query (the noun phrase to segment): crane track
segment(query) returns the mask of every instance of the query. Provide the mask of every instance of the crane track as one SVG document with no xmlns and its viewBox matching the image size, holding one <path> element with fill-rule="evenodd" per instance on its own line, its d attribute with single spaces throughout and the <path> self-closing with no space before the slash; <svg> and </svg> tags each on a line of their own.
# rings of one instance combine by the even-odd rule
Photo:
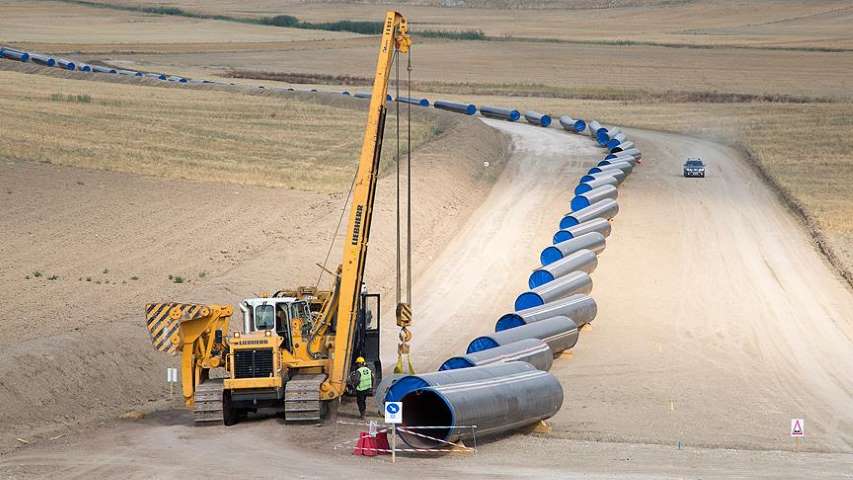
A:
<svg viewBox="0 0 853 480">
<path fill-rule="evenodd" d="M 195 424 L 216 422 L 223 423 L 223 379 L 220 378 L 216 379 L 208 379 L 197 386 L 194 397 L 194 403 L 193 415 Z"/>
</svg>

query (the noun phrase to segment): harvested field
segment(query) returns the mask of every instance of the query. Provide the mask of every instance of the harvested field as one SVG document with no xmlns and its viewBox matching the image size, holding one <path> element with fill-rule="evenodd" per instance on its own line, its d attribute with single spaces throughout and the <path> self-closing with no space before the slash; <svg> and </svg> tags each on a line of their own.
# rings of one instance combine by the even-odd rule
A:
<svg viewBox="0 0 853 480">
<path fill-rule="evenodd" d="M 174 16 L 165 16 L 83 6 L 71 3 L 47 1 L 37 3 L 21 0 L 11 0 L 0 3 L 0 43 L 44 42 L 66 44 L 81 44 L 104 43 L 110 44 L 171 43 L 195 43 L 214 42 L 225 43 L 270 42 L 350 38 L 357 35 L 349 33 L 294 29 Z"/>
<path fill-rule="evenodd" d="M 487 36 L 582 42 L 632 42 L 692 46 L 711 46 L 732 45 L 765 48 L 853 48 L 853 39 L 849 34 L 849 25 L 853 20 L 853 6 L 842 0 L 822 0 L 806 2 L 792 2 L 781 0 L 766 0 L 759 2 L 724 0 L 705 2 L 623 1 L 618 2 L 566 1 L 559 2 L 529 1 L 468 1 L 464 2 L 466 8 L 442 8 L 435 2 L 397 2 L 411 19 L 414 30 L 482 30 Z M 259 0 L 241 1 L 204 2 L 197 0 L 167 0 L 158 4 L 177 7 L 187 11 L 241 17 L 258 17 L 288 14 L 307 21 L 324 22 L 344 19 L 374 21 L 388 8 L 383 2 L 360 2 L 356 4 L 338 1 L 316 2 Z M 139 0 L 95 0 L 100 3 L 118 5 L 140 5 Z"/>
<path fill-rule="evenodd" d="M 72 80 L 0 70 L 0 82 L 17 86 L 0 92 L 0 107 L 3 111 L 0 156 L 13 159 L 200 181 L 213 181 L 282 187 L 325 192 L 345 190 L 350 183 L 361 144 L 366 102 L 339 98 L 337 104 L 325 105 L 305 97 L 269 94 L 262 96 L 213 91 Z M 443 128 L 436 118 L 419 115 L 413 125 L 413 145 L 421 144 Z M 393 150 L 389 148 L 384 151 L 386 169 L 393 164 Z M 337 132 L 336 140 L 329 142 L 328 131 Z M 8 61 L 0 61 L 11 67 L 21 66 Z M 388 120 L 391 126 L 395 118 L 391 115 Z M 42 67 L 23 67 L 41 71 Z"/>
</svg>

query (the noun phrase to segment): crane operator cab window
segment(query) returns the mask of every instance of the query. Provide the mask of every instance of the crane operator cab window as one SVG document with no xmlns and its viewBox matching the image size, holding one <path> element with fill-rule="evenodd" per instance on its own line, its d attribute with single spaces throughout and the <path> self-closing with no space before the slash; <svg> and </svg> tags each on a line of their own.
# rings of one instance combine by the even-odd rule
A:
<svg viewBox="0 0 853 480">
<path fill-rule="evenodd" d="M 273 330 L 275 326 L 274 306 L 267 304 L 256 306 L 254 318 L 255 322 L 255 331 Z"/>
<path fill-rule="evenodd" d="M 292 344 L 290 332 L 290 326 L 289 303 L 278 303 L 276 306 L 276 320 L 275 331 L 282 339 L 282 347 L 291 352 L 291 344 Z"/>
</svg>

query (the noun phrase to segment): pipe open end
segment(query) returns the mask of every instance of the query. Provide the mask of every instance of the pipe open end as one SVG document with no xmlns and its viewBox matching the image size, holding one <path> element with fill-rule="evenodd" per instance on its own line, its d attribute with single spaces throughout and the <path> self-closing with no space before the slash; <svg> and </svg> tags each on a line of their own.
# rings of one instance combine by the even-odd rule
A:
<svg viewBox="0 0 853 480">
<path fill-rule="evenodd" d="M 554 276 L 549 272 L 545 270 L 541 269 L 537 269 L 530 275 L 528 283 L 531 289 L 536 288 L 549 282 L 554 280 Z"/>
<path fill-rule="evenodd" d="M 441 427 L 439 428 L 419 428 L 413 431 L 421 435 L 416 435 L 402 430 L 398 432 L 404 442 L 413 448 L 435 448 L 445 446 L 449 439 L 455 420 L 452 408 L 442 394 L 430 389 L 421 389 L 408 393 L 403 399 L 403 427 Z"/>
<path fill-rule="evenodd" d="M 572 211 L 577 211 L 587 207 L 591 204 L 588 199 L 582 196 L 577 196 L 572 199 L 571 203 L 571 207 Z"/>
<path fill-rule="evenodd" d="M 542 251 L 540 255 L 540 260 L 543 265 L 547 265 L 552 263 L 563 258 L 562 252 L 557 248 L 553 246 L 549 246 Z M 562 221 L 561 226 L 562 228 Z"/>
<path fill-rule="evenodd" d="M 555 233 L 553 239 L 553 243 L 556 244 L 572 239 L 573 235 L 567 230 L 560 230 Z"/>
<path fill-rule="evenodd" d="M 429 386 L 427 382 L 417 376 L 410 375 L 399 379 L 390 386 L 386 392 L 384 401 L 389 402 L 400 401 L 407 394 L 412 391 Z"/>
<path fill-rule="evenodd" d="M 514 304 L 516 312 L 525 309 L 539 306 L 544 304 L 544 302 L 540 295 L 533 292 L 524 292 L 518 296 Z"/>
<path fill-rule="evenodd" d="M 498 332 L 526 325 L 526 323 L 523 318 L 515 314 L 507 315 L 502 317 L 498 320 L 496 324 L 495 331 Z"/>
<path fill-rule="evenodd" d="M 459 369 L 463 368 L 467 368 L 475 366 L 472 362 L 463 357 L 452 357 L 444 362 L 440 367 L 439 371 Z"/>
<path fill-rule="evenodd" d="M 471 341 L 466 351 L 468 354 L 493 348 L 500 346 L 496 341 L 491 338 L 487 336 L 478 337 Z M 500 318 L 502 319 L 508 316 L 506 315 Z M 501 324 L 499 319 L 498 324 Z M 508 315 L 514 315 L 513 313 Z"/>
</svg>

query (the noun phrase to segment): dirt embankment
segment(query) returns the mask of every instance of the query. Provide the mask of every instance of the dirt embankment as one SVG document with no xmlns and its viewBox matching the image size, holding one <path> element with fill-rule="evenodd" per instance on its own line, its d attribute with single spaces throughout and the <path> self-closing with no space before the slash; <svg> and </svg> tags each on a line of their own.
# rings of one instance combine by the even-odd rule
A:
<svg viewBox="0 0 853 480">
<path fill-rule="evenodd" d="M 112 418 L 129 410 L 153 405 L 168 392 L 163 369 L 175 365 L 175 359 L 153 351 L 141 321 L 145 302 L 169 300 L 231 304 L 265 289 L 316 283 L 318 269 L 314 264 L 324 259 L 345 196 L 225 184 L 196 183 L 29 163 L 0 158 L 0 190 L 4 206 L 0 215 L 0 254 L 4 259 L 0 275 L 0 421 L 5 428 L 0 435 L 0 452 L 15 447 L 17 437 L 32 440 L 100 418 Z M 484 197 L 507 156 L 508 140 L 501 134 L 473 120 L 438 113 L 440 134 L 413 154 L 414 242 L 416 273 L 438 253 Z M 387 175 L 380 181 L 367 276 L 368 283 L 387 293 L 393 286 L 394 175 Z M 393 299 L 386 295 L 386 308 L 391 311 Z M 356 104 L 337 97 L 329 101 Z M 483 168 L 483 161 L 491 162 L 491 170 Z"/>
</svg>

